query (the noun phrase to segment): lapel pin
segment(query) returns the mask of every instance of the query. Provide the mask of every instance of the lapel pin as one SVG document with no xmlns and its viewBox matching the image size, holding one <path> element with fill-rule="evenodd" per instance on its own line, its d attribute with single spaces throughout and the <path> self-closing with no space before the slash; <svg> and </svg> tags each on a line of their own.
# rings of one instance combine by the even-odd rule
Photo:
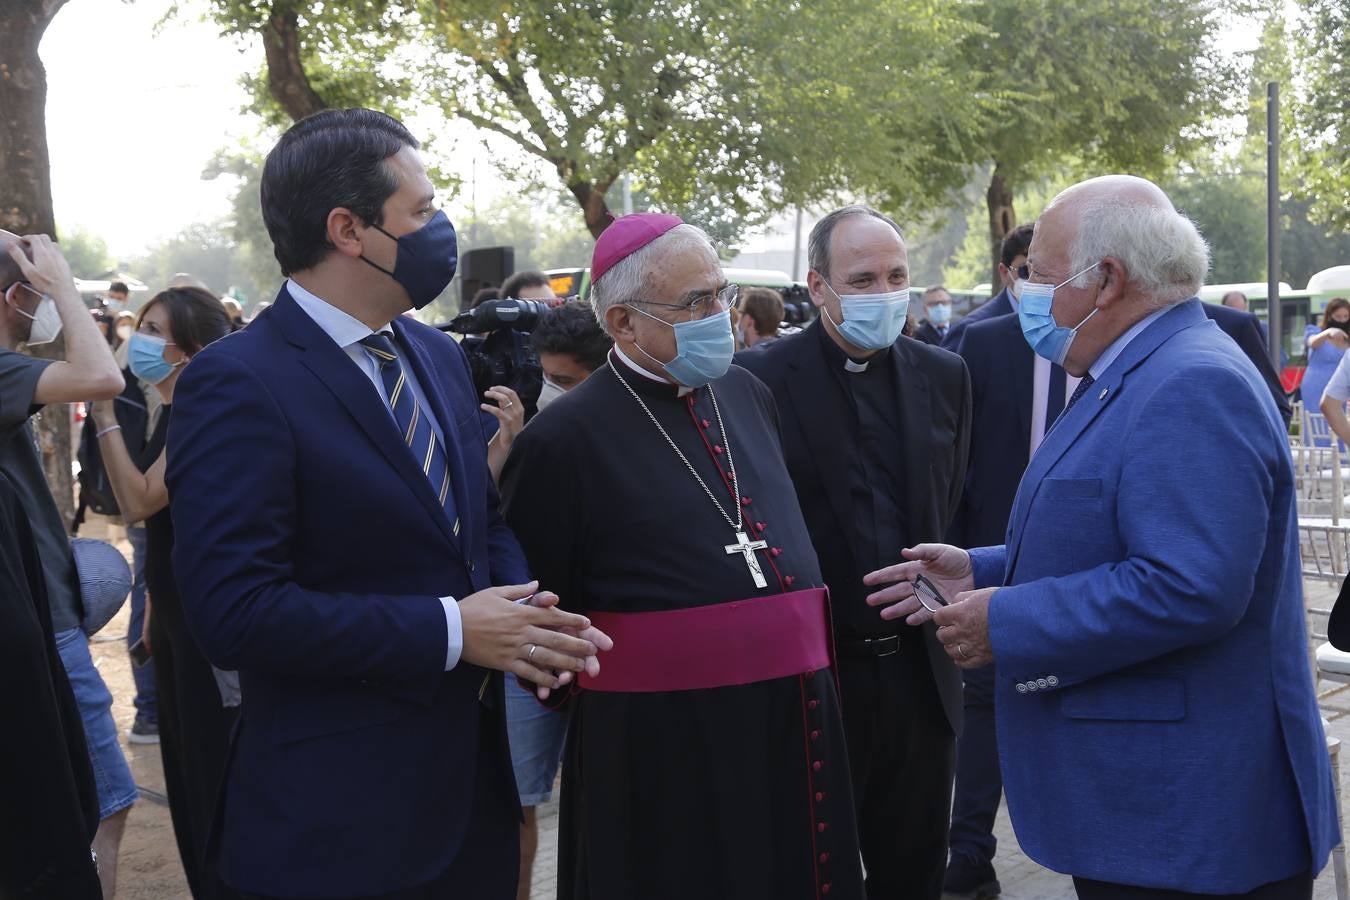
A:
<svg viewBox="0 0 1350 900">
<path fill-rule="evenodd" d="M 1099 395 L 1099 400 L 1104 400 L 1108 394 L 1109 388 L 1103 388 Z"/>
</svg>

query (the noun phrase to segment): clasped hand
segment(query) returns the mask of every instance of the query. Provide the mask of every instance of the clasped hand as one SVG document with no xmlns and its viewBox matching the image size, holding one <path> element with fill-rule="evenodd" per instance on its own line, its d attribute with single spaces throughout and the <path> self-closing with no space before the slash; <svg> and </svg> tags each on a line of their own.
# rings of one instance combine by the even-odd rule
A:
<svg viewBox="0 0 1350 900">
<path fill-rule="evenodd" d="M 527 584 L 488 588 L 459 601 L 463 638 L 462 659 L 473 664 L 510 673 L 538 685 L 541 699 L 546 698 L 549 691 L 570 684 L 581 671 L 594 678 L 600 671 L 598 652 L 612 649 L 613 641 L 586 618 L 557 608 L 558 596 L 550 592 L 538 592 L 538 581 Z"/>
<path fill-rule="evenodd" d="M 950 657 L 962 668 L 974 668 L 992 663 L 993 655 L 988 629 L 988 605 L 996 588 L 974 589 L 973 573 L 969 554 L 964 550 L 946 544 L 922 544 L 901 551 L 906 561 L 868 574 L 863 581 L 868 586 L 888 585 L 866 597 L 868 605 L 884 607 L 880 613 L 882 619 L 891 620 L 903 617 L 909 625 L 918 626 L 932 620 L 937 626 L 937 637 Z M 921 574 L 929 579 L 951 603 L 935 612 L 926 609 L 914 594 L 913 579 Z"/>
</svg>

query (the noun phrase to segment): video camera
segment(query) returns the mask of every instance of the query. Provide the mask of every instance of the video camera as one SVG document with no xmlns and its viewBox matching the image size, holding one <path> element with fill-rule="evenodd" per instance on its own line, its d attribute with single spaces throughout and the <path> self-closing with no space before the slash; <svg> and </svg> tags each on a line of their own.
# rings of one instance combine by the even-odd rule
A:
<svg viewBox="0 0 1350 900">
<path fill-rule="evenodd" d="M 529 332 L 548 309 L 548 304 L 538 301 L 509 298 L 484 302 L 476 308 L 462 313 L 449 322 L 437 326 L 440 330 L 467 335 L 460 344 L 468 356 L 473 381 L 481 403 L 486 390 L 497 385 L 509 386 L 520 397 L 527 422 L 535 415 L 543 377 L 538 358 L 529 340 Z"/>
<path fill-rule="evenodd" d="M 794 333 L 809 324 L 817 316 L 817 311 L 809 296 L 809 291 L 805 285 L 794 284 L 780 289 L 784 307 L 784 316 L 780 332 L 785 334 Z"/>
</svg>

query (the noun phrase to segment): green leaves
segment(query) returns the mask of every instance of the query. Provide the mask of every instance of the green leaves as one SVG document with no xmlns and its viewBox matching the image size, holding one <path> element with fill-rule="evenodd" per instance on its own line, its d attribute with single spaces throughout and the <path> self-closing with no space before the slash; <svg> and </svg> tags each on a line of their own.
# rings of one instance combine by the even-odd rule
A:
<svg viewBox="0 0 1350 900">
<path fill-rule="evenodd" d="M 1295 125 L 1293 139 L 1284 145 L 1291 150 L 1298 179 L 1295 188 L 1299 195 L 1311 200 L 1310 214 L 1315 221 L 1342 231 L 1350 229 L 1350 10 L 1342 0 L 1298 0 L 1302 16 L 1296 44 L 1296 58 L 1300 64 L 1303 87 L 1302 101 L 1294 103 Z"/>
</svg>

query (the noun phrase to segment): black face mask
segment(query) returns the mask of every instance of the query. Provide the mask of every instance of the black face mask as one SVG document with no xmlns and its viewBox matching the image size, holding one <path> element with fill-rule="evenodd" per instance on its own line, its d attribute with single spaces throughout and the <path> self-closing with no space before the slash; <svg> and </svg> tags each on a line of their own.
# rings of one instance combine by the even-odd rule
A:
<svg viewBox="0 0 1350 900">
<path fill-rule="evenodd" d="M 1333 321 L 1332 323 L 1333 327 L 1337 327 L 1341 329 L 1349 335 L 1350 335 L 1350 322 L 1341 322 Z"/>
</svg>

